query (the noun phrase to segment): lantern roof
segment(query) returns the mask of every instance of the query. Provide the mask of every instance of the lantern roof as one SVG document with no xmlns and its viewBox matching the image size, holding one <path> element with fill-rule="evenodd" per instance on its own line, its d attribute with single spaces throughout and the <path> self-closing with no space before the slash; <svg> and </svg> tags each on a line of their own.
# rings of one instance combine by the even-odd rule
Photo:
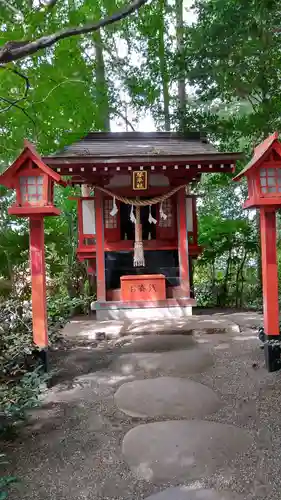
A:
<svg viewBox="0 0 281 500">
<path fill-rule="evenodd" d="M 66 186 L 66 183 L 59 174 L 46 165 L 34 147 L 29 141 L 25 140 L 24 143 L 24 149 L 18 157 L 0 176 L 0 183 L 8 188 L 14 188 L 16 174 L 20 169 L 27 161 L 31 161 L 33 163 L 41 170 L 51 178 L 57 183 Z"/>
<path fill-rule="evenodd" d="M 278 132 L 274 132 L 273 134 L 268 137 L 254 149 L 254 155 L 250 161 L 240 173 L 233 178 L 234 182 L 240 180 L 244 176 L 248 176 L 249 172 L 256 168 L 265 159 L 267 155 L 273 148 L 277 150 L 281 157 L 281 146 L 278 140 Z"/>
</svg>

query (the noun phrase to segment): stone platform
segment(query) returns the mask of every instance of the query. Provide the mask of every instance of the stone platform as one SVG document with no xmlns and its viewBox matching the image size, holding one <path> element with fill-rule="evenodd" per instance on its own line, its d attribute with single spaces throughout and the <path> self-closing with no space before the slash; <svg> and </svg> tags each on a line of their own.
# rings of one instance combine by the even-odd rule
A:
<svg viewBox="0 0 281 500">
<path fill-rule="evenodd" d="M 75 340 L 95 340 L 101 338 L 102 335 L 108 339 L 123 337 L 152 334 L 155 333 L 159 335 L 167 334 L 194 335 L 203 333 L 212 334 L 239 334 L 240 330 L 239 324 L 229 317 L 217 314 L 219 315 L 195 315 L 187 317 L 179 318 L 175 316 L 158 318 L 159 317 L 144 317 L 143 319 L 131 320 L 126 319 L 120 320 L 96 320 L 96 318 L 82 317 L 73 318 L 66 326 L 64 330 L 64 337 Z M 146 309 L 142 310 L 146 313 Z"/>
<path fill-rule="evenodd" d="M 161 301 L 157 302 L 141 302 L 130 305 L 130 302 L 109 302 L 101 303 L 93 302 L 91 305 L 91 309 L 95 312 L 97 320 L 102 321 L 111 320 L 124 320 L 161 319 L 165 318 L 169 319 L 190 317 L 192 314 L 192 306 L 195 305 L 195 301 L 191 299 L 183 300 L 180 301 L 176 299 L 169 299 L 162 302 L 166 305 L 160 305 Z"/>
</svg>

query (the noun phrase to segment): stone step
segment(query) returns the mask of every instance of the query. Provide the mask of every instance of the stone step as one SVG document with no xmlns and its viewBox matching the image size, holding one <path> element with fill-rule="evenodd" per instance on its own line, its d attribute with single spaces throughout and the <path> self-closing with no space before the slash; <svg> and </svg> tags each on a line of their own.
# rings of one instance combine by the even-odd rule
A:
<svg viewBox="0 0 281 500">
<path fill-rule="evenodd" d="M 105 321 L 97 321 L 88 317 L 84 318 L 74 318 L 68 323 L 64 329 L 63 334 L 66 339 L 87 339 L 94 340 L 99 338 L 103 333 L 106 338 L 111 339 L 129 335 L 140 335 L 159 334 L 172 335 L 177 334 L 190 335 L 201 332 L 209 334 L 236 334 L 240 332 L 239 326 L 227 318 L 216 316 L 203 316 L 191 316 L 187 318 L 164 318 L 155 320 L 151 319 L 145 320 L 144 319 L 128 321 L 128 320 L 119 321 L 115 320 Z"/>
<path fill-rule="evenodd" d="M 250 433 L 243 429 L 230 425 L 215 422 L 199 420 L 184 420 L 182 421 L 164 421 L 139 425 L 131 430 L 125 435 L 122 446 L 123 457 L 137 478 L 149 481 L 157 484 L 174 480 L 186 480 L 203 479 L 216 473 L 218 469 L 228 465 L 236 454 L 246 452 L 254 442 Z"/>
<path fill-rule="evenodd" d="M 200 346 L 192 349 L 184 350 L 173 350 L 169 352 L 142 352 L 123 354 L 115 358 L 110 365 L 111 370 L 124 375 L 130 375 L 148 377 L 159 375 L 187 376 L 194 373 L 200 373 L 206 370 L 213 365 L 213 357 L 208 350 Z"/>
<path fill-rule="evenodd" d="M 173 488 L 169 488 L 158 493 L 150 496 L 144 500 L 242 500 L 245 498 L 239 495 L 234 492 L 226 491 L 219 491 L 207 489 L 196 489 L 186 486 L 181 486 Z"/>
<path fill-rule="evenodd" d="M 115 401 L 119 409 L 130 416 L 143 418 L 170 417 L 187 418 L 202 417 L 215 412 L 220 408 L 221 402 L 215 393 L 210 389 L 204 385 L 187 379 L 172 377 L 161 377 L 153 379 L 137 380 L 125 383 L 118 389 L 115 395 Z"/>
</svg>

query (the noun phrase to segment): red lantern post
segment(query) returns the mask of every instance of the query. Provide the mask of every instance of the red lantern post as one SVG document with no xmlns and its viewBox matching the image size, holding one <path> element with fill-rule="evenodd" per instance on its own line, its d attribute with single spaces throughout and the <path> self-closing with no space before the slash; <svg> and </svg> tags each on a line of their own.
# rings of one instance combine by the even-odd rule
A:
<svg viewBox="0 0 281 500">
<path fill-rule="evenodd" d="M 48 345 L 48 336 L 46 302 L 45 250 L 44 247 L 44 217 L 59 215 L 61 211 L 54 206 L 54 183 L 66 185 L 59 175 L 47 166 L 42 160 L 31 144 L 25 141 L 24 150 L 17 159 L 0 177 L 0 184 L 12 189 L 16 189 L 16 201 L 8 210 L 8 214 L 20 217 L 28 217 L 30 221 L 30 263 L 31 273 L 32 295 L 33 337 L 34 343 L 44 352 Z"/>
<path fill-rule="evenodd" d="M 281 369 L 280 348 L 279 313 L 278 288 L 278 275 L 276 241 L 276 210 L 281 206 L 281 145 L 278 140 L 278 134 L 275 133 L 270 136 L 255 149 L 253 158 L 250 162 L 234 179 L 236 181 L 246 176 L 248 185 L 248 198 L 242 207 L 247 209 L 255 208 L 260 210 L 260 222 L 262 265 L 263 299 L 265 342 L 264 348 L 265 350 L 265 360 L 268 371 L 275 371 Z"/>
</svg>

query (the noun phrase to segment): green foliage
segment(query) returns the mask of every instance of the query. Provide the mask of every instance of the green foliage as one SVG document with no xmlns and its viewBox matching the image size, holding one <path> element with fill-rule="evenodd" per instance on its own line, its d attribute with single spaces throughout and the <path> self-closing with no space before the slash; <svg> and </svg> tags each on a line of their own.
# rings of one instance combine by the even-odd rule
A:
<svg viewBox="0 0 281 500">
<path fill-rule="evenodd" d="M 279 83 L 281 62 L 280 58 L 281 38 L 276 28 L 280 28 L 280 6 L 276 1 L 210 0 L 195 0 L 196 22 L 185 29 L 184 60 L 178 55 L 174 58 L 178 73 L 183 71 L 192 91 L 187 103 L 185 122 L 186 129 L 201 129 L 223 151 L 243 151 L 246 159 L 252 155 L 253 147 L 270 133 L 281 128 Z M 261 286 L 259 229 L 258 218 L 255 213 L 242 212 L 242 204 L 246 196 L 246 186 L 242 183 L 237 186 L 229 177 L 213 175 L 203 180 L 197 191 L 200 197 L 199 219 L 200 239 L 204 251 L 195 268 L 195 279 L 199 300 L 206 305 L 256 306 L 261 304 Z M 242 161 L 238 169 L 243 166 Z"/>
<path fill-rule="evenodd" d="M 203 106 L 205 112 L 215 115 L 218 119 L 213 127 L 220 139 L 227 144 L 229 142 L 239 147 L 246 147 L 245 141 L 251 146 L 273 130 L 280 127 L 280 115 L 278 111 L 280 104 L 279 82 L 280 76 L 280 55 L 281 39 L 275 28 L 280 25 L 280 10 L 276 2 L 232 0 L 196 0 L 195 5 L 198 16 L 198 22 L 186 30 L 185 57 L 186 76 L 191 84 L 196 86 L 196 97 Z M 239 144 L 244 137 L 244 144 Z"/>
<path fill-rule="evenodd" d="M 31 304 L 28 300 L 23 302 L 13 299 L 9 299 L 0 304 L 0 428 L 13 424 L 13 422 L 24 418 L 27 410 L 38 406 L 41 392 L 48 377 L 42 373 L 38 358 L 38 350 L 32 341 L 32 325 Z M 80 311 L 87 307 L 90 297 L 86 299 L 77 297 L 71 298 L 67 295 L 48 298 L 48 314 L 49 342 L 50 346 L 60 339 L 60 329 L 79 307 Z"/>
<path fill-rule="evenodd" d="M 90 303 L 95 298 L 90 296 L 86 297 L 76 297 L 70 298 L 67 295 L 63 296 L 59 295 L 55 300 L 49 300 L 48 305 L 48 317 L 50 322 L 56 325 L 62 326 L 65 322 L 71 318 L 75 312 L 83 313 L 87 313 L 89 309 Z"/>
<path fill-rule="evenodd" d="M 24 418 L 26 410 L 31 408 L 37 406 L 39 397 L 44 379 L 39 367 L 37 369 L 36 349 L 32 340 L 31 307 L 29 302 L 21 302 L 14 300 L 8 300 L 1 304 L 0 311 L 0 322 L 1 320 L 0 332 L 0 431 L 10 426 L 16 421 Z"/>
<path fill-rule="evenodd" d="M 24 302 L 22 303 L 14 299 L 10 299 L 2 303 L 0 307 L 0 371 L 1 377 L 11 376 L 16 377 L 25 372 L 25 357 L 32 354 L 34 347 L 32 341 L 32 326 L 31 307 L 30 302 Z"/>
<path fill-rule="evenodd" d="M 122 117 L 125 104 L 120 92 L 120 84 L 126 76 L 128 57 L 119 56 L 118 41 L 133 44 L 135 25 L 135 17 L 109 26 L 103 31 L 77 37 L 66 38 L 47 50 L 39 52 L 26 60 L 9 65 L 1 71 L 0 94 L 4 99 L 20 100 L 17 107 L 9 107 L 5 101 L 0 101 L 0 126 L 5 134 L 5 140 L 0 147 L 0 152 L 6 161 L 12 159 L 22 146 L 23 138 L 27 137 L 37 143 L 38 149 L 43 153 L 57 150 L 92 130 L 105 130 L 111 117 Z M 1 44 L 11 40 L 33 39 L 39 36 L 56 32 L 66 27 L 82 25 L 88 21 L 98 20 L 103 16 L 110 14 L 127 4 L 126 0 L 115 1 L 109 0 L 84 0 L 78 3 L 73 1 L 60 1 L 51 9 L 46 11 L 41 7 L 41 2 L 28 2 L 20 6 L 16 0 L 10 0 L 23 14 L 25 22 L 14 16 L 9 9 L 0 5 L 2 28 Z M 25 98 L 25 80 L 10 70 L 15 69 L 29 79 L 30 88 Z"/>
<path fill-rule="evenodd" d="M 255 220 L 242 210 L 243 186 L 235 185 L 229 176 L 213 174 L 204 177 L 198 191 L 199 196 L 203 195 L 198 204 L 199 222 L 199 243 L 203 246 L 204 252 L 198 260 L 196 268 L 197 297 L 199 305 L 232 306 L 238 307 L 251 306 L 260 294 L 258 287 L 254 289 L 253 285 L 257 279 L 256 263 L 258 250 L 257 234 Z"/>
<path fill-rule="evenodd" d="M 42 369 L 39 367 L 31 372 L 26 373 L 17 381 L 12 381 L 8 384 L 2 384 L 0 387 L 0 397 L 2 418 L 5 417 L 4 423 L 12 422 L 20 420 L 25 419 L 26 411 L 36 407 L 40 404 L 39 397 L 41 393 L 45 388 L 43 384 L 47 380 L 48 376 L 46 375 L 42 375 Z"/>
<path fill-rule="evenodd" d="M 9 475 L 5 475 L 7 476 L 0 476 L 0 500 L 4 500 L 8 498 L 8 490 L 11 485 L 17 483 L 18 479 L 16 477 Z M 0 454 L 0 466 L 2 465 L 6 465 L 7 463 L 5 460 L 5 456 L 4 454 Z"/>
</svg>

